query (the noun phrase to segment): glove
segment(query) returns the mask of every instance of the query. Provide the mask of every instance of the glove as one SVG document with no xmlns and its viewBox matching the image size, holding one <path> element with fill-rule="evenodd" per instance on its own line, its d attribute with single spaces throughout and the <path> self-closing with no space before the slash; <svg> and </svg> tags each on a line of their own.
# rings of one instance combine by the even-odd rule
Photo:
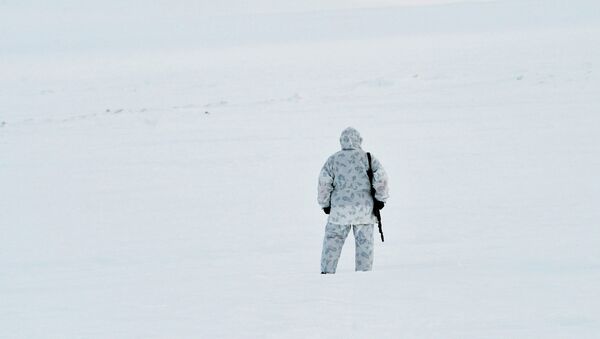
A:
<svg viewBox="0 0 600 339">
<path fill-rule="evenodd" d="M 377 208 L 375 209 L 380 210 L 384 208 L 385 204 L 385 203 L 380 201 L 376 199 L 374 199 L 374 208 Z"/>
<path fill-rule="evenodd" d="M 329 215 L 330 213 L 331 207 L 324 207 L 323 210 L 325 214 Z"/>
</svg>

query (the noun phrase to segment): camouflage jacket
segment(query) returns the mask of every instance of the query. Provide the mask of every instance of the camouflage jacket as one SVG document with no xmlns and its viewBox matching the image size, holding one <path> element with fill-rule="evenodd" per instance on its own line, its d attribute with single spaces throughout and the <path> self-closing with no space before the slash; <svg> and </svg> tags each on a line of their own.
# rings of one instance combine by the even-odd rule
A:
<svg viewBox="0 0 600 339">
<path fill-rule="evenodd" d="M 372 224 L 377 221 L 372 212 L 373 208 L 373 200 L 371 196 L 369 180 L 367 175 L 368 163 L 366 152 L 361 149 L 362 138 L 356 129 L 348 128 L 342 132 L 340 139 L 342 150 L 329 157 L 322 168 L 318 179 L 318 202 L 321 207 L 332 207 L 328 221 L 333 224 L 353 225 L 358 224 Z M 371 165 L 374 173 L 373 185 L 376 191 L 375 198 L 380 201 L 386 202 L 388 195 L 388 178 L 382 164 L 371 154 L 372 161 Z"/>
</svg>

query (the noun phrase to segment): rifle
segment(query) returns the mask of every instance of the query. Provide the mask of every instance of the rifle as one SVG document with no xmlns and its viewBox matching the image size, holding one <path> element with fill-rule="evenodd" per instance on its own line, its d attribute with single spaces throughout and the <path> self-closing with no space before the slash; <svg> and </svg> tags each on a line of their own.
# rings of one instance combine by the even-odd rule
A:
<svg viewBox="0 0 600 339">
<path fill-rule="evenodd" d="M 375 203 L 375 198 L 376 191 L 373 185 L 373 178 L 374 176 L 371 165 L 371 156 L 369 152 L 367 152 L 369 167 L 367 171 L 368 179 L 369 177 L 371 195 Z M 377 219 L 378 223 L 378 227 L 382 242 L 384 242 L 384 237 L 382 229 L 382 224 L 380 210 L 376 208 L 376 207 L 374 202 L 373 207 L 373 212 Z"/>
</svg>

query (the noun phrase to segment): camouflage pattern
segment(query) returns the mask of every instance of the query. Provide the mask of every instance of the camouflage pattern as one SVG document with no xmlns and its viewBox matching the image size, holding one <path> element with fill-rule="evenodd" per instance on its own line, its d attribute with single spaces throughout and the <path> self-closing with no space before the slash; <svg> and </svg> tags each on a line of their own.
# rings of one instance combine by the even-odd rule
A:
<svg viewBox="0 0 600 339">
<path fill-rule="evenodd" d="M 340 139 L 342 150 L 329 157 L 320 172 L 318 183 L 318 202 L 321 207 L 331 207 L 328 223 L 341 225 L 372 224 L 377 222 L 372 212 L 373 206 L 373 200 L 370 193 L 370 186 L 367 174 L 368 164 L 367 154 L 361 148 L 362 138 L 356 129 L 349 127 L 342 132 Z M 374 174 L 373 184 L 376 190 L 375 198 L 385 203 L 388 196 L 388 178 L 380 162 L 372 155 L 372 167 Z"/>
<path fill-rule="evenodd" d="M 371 271 L 373 262 L 373 229 L 377 220 L 373 213 L 373 200 L 367 170 L 369 166 L 366 153 L 361 149 L 362 139 L 358 131 L 350 127 L 342 132 L 340 139 L 342 150 L 329 157 L 320 172 L 318 184 L 318 202 L 321 207 L 331 207 L 324 238 L 321 261 L 321 272 L 328 273 L 335 273 L 344 242 L 352 227 L 354 234 L 356 247 L 355 251 L 355 271 Z M 373 186 L 376 190 L 375 199 L 386 203 L 388 196 L 388 178 L 381 164 L 372 154 L 372 161 L 371 166 L 374 173 Z"/>
<path fill-rule="evenodd" d="M 374 224 L 360 225 L 339 225 L 328 223 L 326 227 L 321 260 L 321 272 L 328 273 L 335 273 L 344 243 L 352 227 L 355 240 L 355 271 L 371 271 L 373 262 Z"/>
</svg>

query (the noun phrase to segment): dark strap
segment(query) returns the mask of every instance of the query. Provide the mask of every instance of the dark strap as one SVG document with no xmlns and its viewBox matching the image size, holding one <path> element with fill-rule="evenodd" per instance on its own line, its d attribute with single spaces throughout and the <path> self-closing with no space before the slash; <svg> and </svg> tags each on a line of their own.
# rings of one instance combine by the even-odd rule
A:
<svg viewBox="0 0 600 339">
<path fill-rule="evenodd" d="M 373 178 L 374 175 L 373 174 L 371 163 L 371 156 L 370 152 L 367 152 L 368 164 L 369 165 L 367 173 L 369 180 L 371 193 L 374 199 L 375 196 L 374 195 Z"/>
</svg>

